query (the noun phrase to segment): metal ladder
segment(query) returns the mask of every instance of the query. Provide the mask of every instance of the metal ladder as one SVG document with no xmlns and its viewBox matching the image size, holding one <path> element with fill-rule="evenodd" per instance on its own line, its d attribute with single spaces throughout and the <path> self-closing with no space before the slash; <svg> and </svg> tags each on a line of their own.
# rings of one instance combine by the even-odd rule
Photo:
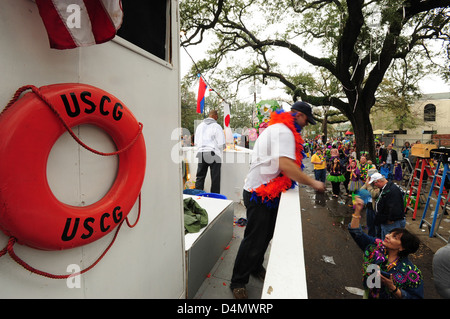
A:
<svg viewBox="0 0 450 319">
<path fill-rule="evenodd" d="M 412 219 L 415 220 L 417 212 L 418 205 L 420 201 L 420 197 L 422 194 L 422 188 L 425 171 L 430 179 L 433 174 L 430 165 L 431 158 L 425 158 L 417 157 L 417 158 L 413 174 L 412 174 L 408 183 L 409 189 L 407 201 L 405 207 L 405 214 L 409 210 L 413 211 Z M 412 194 L 414 189 L 416 192 L 416 197 L 415 201 L 414 208 L 410 206 Z M 419 171 L 420 173 L 420 177 L 417 177 Z M 418 186 L 416 186 L 417 184 L 418 181 Z"/>
<path fill-rule="evenodd" d="M 429 237 L 437 236 L 446 242 L 449 241 L 436 232 L 436 225 L 438 229 L 442 220 L 448 204 L 449 200 L 448 192 L 444 189 L 445 179 L 450 179 L 450 172 L 448 168 L 448 163 L 443 163 L 443 170 L 442 175 L 438 175 L 441 162 L 439 161 L 436 167 L 426 204 L 423 213 L 419 228 L 423 228 L 422 227 L 424 223 L 430 227 L 429 232 Z M 431 223 L 425 220 L 428 208 L 431 200 L 436 201 L 436 204 L 434 212 L 432 216 L 433 219 Z M 437 195 L 437 199 L 432 198 L 433 192 Z M 443 209 L 439 215 L 439 208 Z M 439 216 L 439 221 L 437 225 L 436 224 Z"/>
</svg>

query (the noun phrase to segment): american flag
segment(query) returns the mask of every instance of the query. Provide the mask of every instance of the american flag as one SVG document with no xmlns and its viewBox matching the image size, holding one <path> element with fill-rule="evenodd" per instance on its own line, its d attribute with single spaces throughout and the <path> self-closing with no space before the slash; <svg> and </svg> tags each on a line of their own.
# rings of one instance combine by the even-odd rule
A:
<svg viewBox="0 0 450 319">
<path fill-rule="evenodd" d="M 39 12 L 47 32 L 51 48 L 58 49 L 67 49 L 103 43 L 112 39 L 122 24 L 123 13 L 120 0 L 36 0 Z"/>
</svg>

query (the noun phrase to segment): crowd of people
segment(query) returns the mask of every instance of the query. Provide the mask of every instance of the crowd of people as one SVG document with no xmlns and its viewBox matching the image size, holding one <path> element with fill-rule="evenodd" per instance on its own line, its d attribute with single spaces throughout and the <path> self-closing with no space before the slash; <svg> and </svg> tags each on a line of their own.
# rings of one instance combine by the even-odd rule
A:
<svg viewBox="0 0 450 319">
<path fill-rule="evenodd" d="M 311 158 L 311 163 L 314 164 L 314 174 L 316 179 L 324 182 L 327 180 L 331 182 L 333 189 L 333 196 L 337 198 L 340 194 L 340 185 L 343 184 L 345 191 L 344 196 L 349 195 L 356 192 L 363 187 L 369 176 L 369 171 L 374 173 L 373 169 L 375 169 L 389 181 L 394 180 L 399 182 L 402 178 L 402 169 L 397 152 L 394 148 L 392 144 L 386 146 L 382 143 L 376 143 L 376 156 L 373 160 L 368 158 L 368 152 L 362 151 L 358 160 L 353 142 L 346 139 L 336 138 L 324 143 L 319 139 L 308 140 L 305 144 L 305 148 L 308 154 Z M 402 154 L 403 158 L 409 157 L 411 147 L 408 141 L 402 149 Z"/>
<path fill-rule="evenodd" d="M 368 158 L 368 152 L 361 152 L 358 160 L 353 142 L 337 138 L 323 144 L 320 139 L 307 141 L 306 147 L 308 152 L 312 153 L 311 162 L 314 166 L 314 178 L 323 182 L 328 181 L 332 184 L 332 195 L 335 199 L 341 196 L 341 184 L 344 189 L 343 196 L 351 196 L 353 200 L 364 189 L 368 194 L 366 202 L 368 235 L 382 239 L 394 228 L 405 228 L 404 200 L 403 191 L 394 181 L 401 180 L 401 167 L 398 161 L 398 155 L 392 144 L 386 146 L 376 143 L 376 157 L 373 161 Z M 405 143 L 405 149 L 410 149 L 409 143 Z M 403 152 L 403 156 L 409 156 L 409 152 Z"/>
<path fill-rule="evenodd" d="M 341 196 L 341 183 L 345 189 L 344 196 L 352 196 L 352 202 L 354 210 L 351 221 L 348 227 L 349 232 L 359 247 L 364 251 L 363 258 L 365 297 L 387 299 L 395 298 L 410 299 L 423 298 L 424 291 L 422 274 L 419 268 L 411 262 L 408 256 L 418 251 L 420 240 L 406 229 L 404 198 L 403 191 L 396 182 L 402 180 L 402 168 L 399 161 L 399 155 L 391 143 L 386 146 L 382 143 L 376 143 L 375 159 L 368 159 L 368 152 L 361 152 L 358 160 L 355 150 L 355 146 L 351 141 L 337 138 L 322 144 L 321 139 L 309 140 L 305 145 L 305 150 L 310 154 L 311 162 L 314 166 L 314 176 L 316 180 L 331 182 L 334 199 Z M 450 298 L 450 268 L 448 256 L 450 255 L 450 243 L 437 251 L 433 259 L 433 270 L 435 277 L 435 286 L 439 294 L 444 298 Z M 409 142 L 405 142 L 400 151 L 402 159 L 410 158 L 412 146 Z M 367 231 L 363 231 L 360 223 L 362 211 L 365 207 Z M 373 266 L 375 266 L 378 276 L 374 276 Z M 365 190 L 367 195 L 361 195 Z M 379 278 L 377 282 L 372 278 Z M 421 143 L 417 140 L 415 144 Z"/>
<path fill-rule="evenodd" d="M 364 277 L 365 297 L 386 299 L 395 298 L 423 298 L 423 278 L 420 270 L 408 259 L 408 255 L 417 251 L 420 242 L 418 238 L 405 229 L 406 225 L 404 203 L 404 198 L 401 188 L 393 181 L 401 179 L 401 168 L 398 155 L 392 144 L 385 146 L 381 143 L 376 144 L 376 156 L 373 160 L 368 157 L 368 152 L 362 152 L 358 158 L 352 141 L 341 139 L 334 139 L 325 144 L 319 139 L 307 141 L 306 148 L 311 154 L 311 162 L 314 166 L 314 178 L 323 182 L 328 181 L 332 184 L 332 196 L 337 199 L 341 194 L 341 183 L 345 191 L 343 195 L 352 197 L 353 206 L 355 210 L 349 228 L 349 232 L 357 244 L 364 252 Z M 367 232 L 363 231 L 360 223 L 361 213 L 365 206 L 366 216 Z M 409 156 L 410 144 L 406 142 L 401 154 L 404 158 Z M 374 270 L 375 265 L 378 276 L 373 275 Z M 372 278 L 378 278 L 378 285 Z"/>
<path fill-rule="evenodd" d="M 236 299 L 248 299 L 246 285 L 251 275 L 264 281 L 265 271 L 263 265 L 264 255 L 273 236 L 281 193 L 291 188 L 297 183 L 307 185 L 319 192 L 326 192 L 326 181 L 331 182 L 333 198 L 341 197 L 341 183 L 345 190 L 342 196 L 351 196 L 354 210 L 348 229 L 355 242 L 363 251 L 364 286 L 367 298 L 423 298 L 423 277 L 418 267 L 411 262 L 408 256 L 418 251 L 420 240 L 406 229 L 404 202 L 402 191 L 394 181 L 401 178 L 401 168 L 397 152 L 392 145 L 376 144 L 376 159 L 368 159 L 368 152 L 363 152 L 357 156 L 353 142 L 342 139 L 335 139 L 325 143 L 318 139 L 304 141 L 300 130 L 309 123 L 315 124 L 310 105 L 304 102 L 295 102 L 290 112 L 273 112 L 269 125 L 258 137 L 252 155 L 250 168 L 245 180 L 243 197 L 247 212 L 247 223 L 245 233 L 236 256 L 230 287 Z M 210 166 L 211 162 L 220 162 L 220 154 L 224 146 L 223 134 L 217 129 L 214 134 L 210 132 L 207 139 L 203 138 L 204 147 L 199 147 L 199 168 L 197 178 L 201 187 L 208 167 L 213 171 L 217 169 L 217 165 Z M 305 152 L 314 166 L 314 179 L 302 171 L 302 163 Z M 205 120 L 201 129 L 209 131 L 217 128 L 217 114 L 210 114 L 210 118 Z M 362 230 L 360 222 L 362 209 L 366 208 L 367 233 Z M 412 147 L 406 142 L 401 151 L 403 158 L 407 158 Z M 447 263 L 437 263 L 438 267 L 446 267 Z M 447 250 L 440 254 L 444 260 Z M 205 136 L 200 132 L 196 132 L 196 136 Z M 449 289 L 445 283 L 441 290 Z M 197 146 L 202 145 L 198 139 Z"/>
</svg>

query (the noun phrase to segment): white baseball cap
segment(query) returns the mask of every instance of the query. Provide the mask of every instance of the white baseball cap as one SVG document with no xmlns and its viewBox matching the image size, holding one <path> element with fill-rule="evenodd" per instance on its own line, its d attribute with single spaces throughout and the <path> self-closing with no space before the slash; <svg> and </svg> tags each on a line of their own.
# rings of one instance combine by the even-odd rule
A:
<svg viewBox="0 0 450 319">
<path fill-rule="evenodd" d="M 368 170 L 368 174 L 367 174 L 370 178 L 373 174 L 378 173 L 378 170 L 376 168 L 372 168 Z"/>
<path fill-rule="evenodd" d="M 369 184 L 373 183 L 375 181 L 382 179 L 384 179 L 384 176 L 382 174 L 378 173 L 374 173 L 370 178 Z"/>
</svg>

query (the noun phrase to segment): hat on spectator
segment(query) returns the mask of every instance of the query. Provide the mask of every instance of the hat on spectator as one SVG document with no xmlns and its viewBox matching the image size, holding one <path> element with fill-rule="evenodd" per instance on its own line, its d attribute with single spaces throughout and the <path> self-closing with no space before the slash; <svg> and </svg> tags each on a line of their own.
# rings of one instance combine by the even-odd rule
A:
<svg viewBox="0 0 450 319">
<path fill-rule="evenodd" d="M 368 176 L 371 177 L 374 173 L 378 173 L 378 170 L 376 168 L 372 168 L 368 170 Z"/>
<path fill-rule="evenodd" d="M 384 179 L 384 176 L 379 173 L 374 173 L 371 177 L 369 183 L 370 184 L 374 182 L 375 181 L 379 180 Z"/>
<path fill-rule="evenodd" d="M 302 101 L 297 101 L 291 106 L 291 110 L 295 110 L 300 112 L 306 115 L 309 123 L 313 124 L 312 125 L 316 124 L 316 122 L 313 117 L 312 114 L 312 110 L 311 106 L 307 103 Z"/>
</svg>

